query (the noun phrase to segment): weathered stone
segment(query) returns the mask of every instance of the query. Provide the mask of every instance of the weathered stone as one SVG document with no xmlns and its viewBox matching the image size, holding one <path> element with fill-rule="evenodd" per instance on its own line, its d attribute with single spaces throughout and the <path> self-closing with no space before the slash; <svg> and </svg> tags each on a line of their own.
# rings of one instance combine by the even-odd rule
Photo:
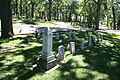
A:
<svg viewBox="0 0 120 80">
<path fill-rule="evenodd" d="M 91 37 L 88 37 L 88 47 L 91 47 L 92 41 L 91 42 Z"/>
<path fill-rule="evenodd" d="M 81 49 L 84 50 L 84 39 L 82 39 L 81 42 Z"/>
<path fill-rule="evenodd" d="M 58 61 L 62 61 L 64 58 L 64 52 L 65 48 L 62 44 L 60 47 L 59 45 L 58 51 L 58 55 L 57 59 Z"/>
<path fill-rule="evenodd" d="M 76 32 L 74 30 L 73 34 L 73 38 L 76 38 Z"/>
<path fill-rule="evenodd" d="M 39 60 L 38 61 L 40 67 L 45 71 L 46 71 L 56 66 L 57 64 L 56 58 L 55 57 L 52 53 L 52 33 L 49 27 L 47 27 L 44 29 L 43 36 L 43 43 L 42 54 Z"/>
<path fill-rule="evenodd" d="M 70 46 L 71 52 L 74 56 L 75 53 L 75 43 L 74 42 L 70 42 Z"/>
<path fill-rule="evenodd" d="M 69 38 L 71 38 L 72 32 L 73 31 L 69 31 L 68 34 Z"/>
<path fill-rule="evenodd" d="M 56 35 L 56 39 L 59 40 L 60 35 L 59 34 L 57 31 Z"/>
</svg>

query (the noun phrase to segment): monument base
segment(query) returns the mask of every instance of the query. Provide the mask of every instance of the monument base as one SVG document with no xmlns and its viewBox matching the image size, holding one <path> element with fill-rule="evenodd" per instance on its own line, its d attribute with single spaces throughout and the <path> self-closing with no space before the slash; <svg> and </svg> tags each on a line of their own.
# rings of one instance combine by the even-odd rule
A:
<svg viewBox="0 0 120 80">
<path fill-rule="evenodd" d="M 54 55 L 50 56 L 49 56 L 45 58 L 46 57 L 41 56 L 39 60 L 37 60 L 37 63 L 38 65 L 44 72 L 49 70 L 56 66 L 57 65 L 57 61 L 55 57 L 54 56 Z"/>
</svg>

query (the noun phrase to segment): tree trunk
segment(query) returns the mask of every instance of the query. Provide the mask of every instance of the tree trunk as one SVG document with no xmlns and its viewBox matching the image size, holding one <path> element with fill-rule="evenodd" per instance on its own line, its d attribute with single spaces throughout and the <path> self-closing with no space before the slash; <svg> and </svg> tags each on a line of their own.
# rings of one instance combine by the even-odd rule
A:
<svg viewBox="0 0 120 80">
<path fill-rule="evenodd" d="M 1 37 L 4 38 L 8 38 L 13 36 L 14 35 L 13 31 L 12 22 L 12 13 L 11 4 L 11 0 L 0 0 L 0 6 L 1 10 L 0 8 L 1 20 Z"/>
<path fill-rule="evenodd" d="M 58 8 L 57 6 L 57 11 L 56 16 L 57 14 L 57 20 L 59 20 L 59 13 Z"/>
<path fill-rule="evenodd" d="M 48 17 L 48 21 L 51 21 L 51 17 L 52 11 L 52 0 L 49 0 L 49 12 Z"/>
<path fill-rule="evenodd" d="M 15 8 L 16 8 L 15 11 L 16 15 L 18 15 L 18 0 L 15 0 L 16 3 Z"/>
<path fill-rule="evenodd" d="M 72 14 L 70 10 L 69 15 L 68 22 L 71 22 L 72 20 Z"/>
<path fill-rule="evenodd" d="M 35 5 L 33 1 L 31 0 L 31 7 L 32 5 L 31 10 L 31 17 L 34 18 L 34 7 Z"/>
<path fill-rule="evenodd" d="M 20 0 L 20 17 L 22 17 L 22 0 Z"/>
<path fill-rule="evenodd" d="M 28 7 L 27 2 L 27 0 L 25 0 L 26 5 L 25 6 L 25 13 L 27 19 L 28 17 L 28 10 L 27 5 Z"/>
<path fill-rule="evenodd" d="M 97 9 L 96 14 L 97 12 L 96 17 L 96 24 L 95 22 L 96 26 L 95 30 L 99 30 L 99 23 L 100 15 L 101 3 L 99 3 L 101 2 L 97 3 Z"/>
<path fill-rule="evenodd" d="M 112 8 L 113 15 L 114 23 L 113 29 L 116 29 L 116 18 L 114 6 Z"/>
</svg>

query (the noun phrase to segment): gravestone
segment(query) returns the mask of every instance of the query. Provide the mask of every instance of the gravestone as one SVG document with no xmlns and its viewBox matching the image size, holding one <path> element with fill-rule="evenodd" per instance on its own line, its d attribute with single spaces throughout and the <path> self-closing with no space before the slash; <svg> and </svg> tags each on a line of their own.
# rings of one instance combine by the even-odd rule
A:
<svg viewBox="0 0 120 80">
<path fill-rule="evenodd" d="M 74 42 L 70 42 L 70 46 L 71 52 L 74 56 L 75 53 L 75 43 Z"/>
<path fill-rule="evenodd" d="M 81 49 L 84 50 L 84 39 L 82 39 L 81 42 Z"/>
<path fill-rule="evenodd" d="M 63 39 L 65 40 L 67 38 L 65 34 L 63 34 Z"/>
<path fill-rule="evenodd" d="M 58 56 L 57 61 L 62 61 L 64 58 L 64 52 L 65 48 L 62 44 L 60 47 L 59 45 L 58 52 Z"/>
<path fill-rule="evenodd" d="M 57 31 L 56 35 L 56 39 L 59 40 L 60 35 L 59 34 Z"/>
<path fill-rule="evenodd" d="M 42 54 L 40 57 L 40 59 L 38 61 L 39 64 L 38 65 L 45 71 L 46 71 L 56 66 L 57 64 L 56 58 L 55 57 L 52 52 L 52 33 L 49 27 L 47 27 L 44 29 L 43 36 L 43 41 Z"/>
<path fill-rule="evenodd" d="M 91 47 L 92 42 L 91 44 L 92 40 L 91 42 L 91 37 L 88 37 L 88 47 Z"/>
<path fill-rule="evenodd" d="M 73 38 L 76 38 L 76 32 L 74 30 L 73 34 Z"/>
<path fill-rule="evenodd" d="M 69 38 L 71 38 L 72 31 L 69 31 L 68 34 Z"/>
<path fill-rule="evenodd" d="M 94 45 L 97 45 L 97 39 L 94 39 Z"/>
</svg>

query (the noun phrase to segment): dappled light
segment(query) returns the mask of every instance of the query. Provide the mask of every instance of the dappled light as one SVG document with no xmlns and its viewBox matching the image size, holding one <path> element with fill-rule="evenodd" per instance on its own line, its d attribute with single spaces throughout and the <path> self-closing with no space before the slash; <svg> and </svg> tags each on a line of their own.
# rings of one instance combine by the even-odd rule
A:
<svg viewBox="0 0 120 80">
<path fill-rule="evenodd" d="M 14 40 L 14 44 L 15 48 L 13 49 L 2 51 L 0 53 L 0 67 L 1 65 L 0 71 L 0 75 L 2 75 L 0 78 L 1 79 L 16 79 L 20 80 L 27 79 L 39 79 L 44 80 L 49 78 L 51 80 L 81 80 L 88 79 L 92 80 L 103 79 L 110 79 L 115 80 L 113 79 L 119 80 L 120 70 L 119 71 L 120 63 L 119 64 L 120 56 L 120 49 L 119 51 L 120 43 L 120 39 L 116 37 L 118 36 L 116 35 L 111 35 L 104 33 L 104 38 L 102 42 L 100 42 L 100 45 L 92 45 L 89 49 L 87 46 L 87 36 L 91 35 L 95 37 L 97 34 L 94 35 L 88 32 L 89 33 L 83 32 L 77 32 L 77 38 L 75 39 L 62 40 L 62 37 L 60 40 L 56 40 L 53 35 L 53 51 L 55 55 L 57 54 L 58 46 L 60 45 L 64 45 L 65 47 L 65 59 L 60 63 L 61 65 L 61 67 L 54 71 L 48 74 L 44 74 L 40 69 L 41 68 L 37 67 L 33 68 L 33 65 L 36 64 L 36 61 L 40 54 L 41 54 L 42 48 L 42 38 L 38 39 L 35 39 L 33 34 L 23 35 L 19 35 L 14 37 L 14 38 L 7 40 L 9 39 L 1 40 L 0 42 L 2 47 L 12 45 L 12 44 Z M 69 42 L 72 42 L 70 41 L 74 41 L 76 45 L 76 49 L 77 51 L 76 55 L 72 56 L 72 55 L 68 46 L 67 48 Z M 81 50 L 80 47 L 80 41 L 83 37 L 84 38 L 86 42 L 85 43 L 85 50 Z M 4 46 L 2 44 L 7 44 Z"/>
</svg>

